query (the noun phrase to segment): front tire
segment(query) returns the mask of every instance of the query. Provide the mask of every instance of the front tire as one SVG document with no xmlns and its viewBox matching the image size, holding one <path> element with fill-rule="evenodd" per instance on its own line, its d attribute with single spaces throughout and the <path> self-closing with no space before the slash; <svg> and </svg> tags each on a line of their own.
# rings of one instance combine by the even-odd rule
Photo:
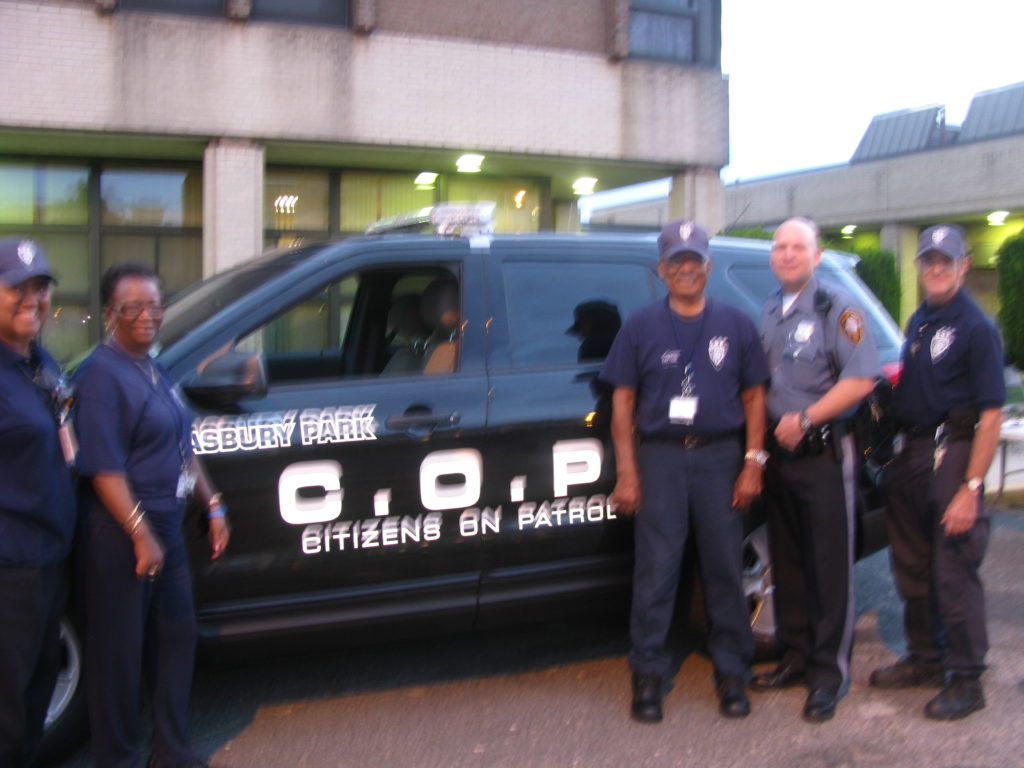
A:
<svg viewBox="0 0 1024 768">
<path fill-rule="evenodd" d="M 85 736 L 87 718 L 84 685 L 84 658 L 82 636 L 78 624 L 65 614 L 60 623 L 61 665 L 46 716 L 43 739 L 40 749 L 39 760 L 43 765 L 56 763 L 81 746 Z"/>
</svg>

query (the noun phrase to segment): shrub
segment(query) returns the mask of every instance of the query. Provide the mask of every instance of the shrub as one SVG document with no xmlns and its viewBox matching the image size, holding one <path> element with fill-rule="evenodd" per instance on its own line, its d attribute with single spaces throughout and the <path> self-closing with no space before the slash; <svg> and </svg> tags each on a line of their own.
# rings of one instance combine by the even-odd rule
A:
<svg viewBox="0 0 1024 768">
<path fill-rule="evenodd" d="M 1024 288 L 1024 231 L 1006 239 L 997 250 L 998 278 L 998 294 L 1000 305 L 999 316 L 1008 363 L 1018 368 L 1024 368 Z"/>
<path fill-rule="evenodd" d="M 877 297 L 892 317 L 898 320 L 900 312 L 900 280 L 896 265 L 896 258 L 894 253 L 888 250 L 871 248 L 860 248 L 853 251 L 860 259 L 856 269 L 858 275 Z"/>
</svg>

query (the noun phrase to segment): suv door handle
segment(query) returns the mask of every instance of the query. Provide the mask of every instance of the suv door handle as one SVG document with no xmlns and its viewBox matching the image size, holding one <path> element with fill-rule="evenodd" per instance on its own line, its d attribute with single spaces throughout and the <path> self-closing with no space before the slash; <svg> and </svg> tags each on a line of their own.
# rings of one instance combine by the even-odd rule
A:
<svg viewBox="0 0 1024 768">
<path fill-rule="evenodd" d="M 409 414 L 408 410 L 405 414 L 392 416 L 386 420 L 386 425 L 390 428 L 396 430 L 406 430 L 416 428 L 425 428 L 453 426 L 459 423 L 461 414 L 457 411 L 453 411 L 447 414 L 436 414 L 432 412 L 413 412 Z"/>
</svg>

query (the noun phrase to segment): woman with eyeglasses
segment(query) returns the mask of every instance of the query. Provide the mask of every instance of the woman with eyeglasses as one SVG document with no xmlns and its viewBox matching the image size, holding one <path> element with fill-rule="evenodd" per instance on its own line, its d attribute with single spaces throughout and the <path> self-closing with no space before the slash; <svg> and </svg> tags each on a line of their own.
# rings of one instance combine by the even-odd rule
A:
<svg viewBox="0 0 1024 768">
<path fill-rule="evenodd" d="M 108 336 L 76 371 L 76 427 L 79 439 L 80 505 L 85 519 L 86 671 L 93 757 L 99 768 L 136 766 L 139 756 L 139 700 L 144 657 L 152 695 L 154 730 L 148 765 L 157 768 L 206 765 L 193 753 L 184 728 L 192 676 L 197 632 L 186 546 L 182 526 L 186 500 L 192 493 L 208 512 L 212 559 L 220 557 L 229 541 L 229 529 L 224 507 L 191 449 L 190 414 L 176 387 L 150 354 L 164 315 L 158 277 L 149 268 L 131 263 L 111 267 L 102 278 L 100 290 Z"/>
<path fill-rule="evenodd" d="M 0 241 L 0 766 L 34 766 L 47 709 L 60 666 L 59 621 L 63 611 L 65 587 L 64 564 L 70 548 L 76 523 L 69 462 L 74 458 L 62 450 L 60 432 L 66 410 L 66 392 L 58 365 L 36 340 L 49 313 L 53 279 L 45 254 L 37 244 L 28 239 Z"/>
</svg>

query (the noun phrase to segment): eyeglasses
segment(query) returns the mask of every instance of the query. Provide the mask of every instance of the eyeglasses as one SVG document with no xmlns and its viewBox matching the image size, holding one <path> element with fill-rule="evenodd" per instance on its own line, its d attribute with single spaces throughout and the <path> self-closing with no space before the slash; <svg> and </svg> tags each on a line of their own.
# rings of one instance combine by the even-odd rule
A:
<svg viewBox="0 0 1024 768">
<path fill-rule="evenodd" d="M 27 296 L 42 297 L 48 295 L 51 290 L 52 282 L 48 279 L 44 278 L 28 279 L 16 286 L 6 286 L 17 295 L 19 301 L 24 300 Z"/>
<path fill-rule="evenodd" d="M 664 260 L 665 265 L 667 270 L 675 272 L 684 267 L 684 265 L 691 264 L 691 268 L 685 270 L 684 274 L 702 274 L 706 272 L 706 264 L 702 260 L 693 258 L 692 256 L 682 255 L 676 255 Z"/>
<path fill-rule="evenodd" d="M 129 302 L 122 305 L 116 312 L 129 321 L 136 320 L 145 311 L 152 320 L 162 320 L 166 308 L 157 304 L 144 304 L 136 302 Z"/>
</svg>

